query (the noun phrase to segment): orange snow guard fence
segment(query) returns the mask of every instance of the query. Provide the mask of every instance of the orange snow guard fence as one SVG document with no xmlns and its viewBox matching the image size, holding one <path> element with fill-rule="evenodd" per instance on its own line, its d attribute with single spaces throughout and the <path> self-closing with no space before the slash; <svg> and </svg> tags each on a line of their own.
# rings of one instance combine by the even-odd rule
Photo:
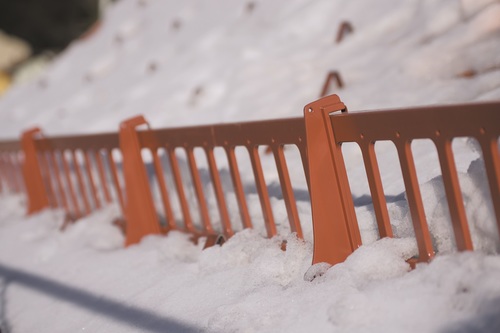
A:
<svg viewBox="0 0 500 333">
<path fill-rule="evenodd" d="M 410 143 L 416 139 L 431 139 L 436 146 L 457 249 L 461 251 L 473 248 L 451 144 L 455 137 L 473 137 L 480 143 L 497 225 L 500 231 L 500 161 L 498 140 L 500 133 L 500 102 L 464 105 L 442 106 L 398 110 L 349 113 L 337 95 L 331 95 L 309 104 L 304 108 L 304 118 L 297 118 L 244 123 L 151 130 L 143 116 L 132 118 L 121 123 L 119 133 L 105 133 L 90 135 L 46 138 L 37 127 L 24 132 L 21 139 L 22 153 L 17 142 L 0 142 L 0 186 L 21 190 L 24 184 L 29 203 L 28 212 L 32 213 L 47 207 L 64 207 L 69 214 L 77 218 L 114 201 L 120 204 L 126 221 L 126 245 L 137 243 L 144 235 L 164 233 L 172 229 L 182 230 L 196 236 L 216 236 L 231 237 L 234 232 L 214 155 L 214 148 L 222 148 L 226 156 L 243 226 L 249 229 L 252 225 L 234 149 L 241 146 L 248 152 L 268 238 L 277 234 L 271 203 L 258 151 L 260 146 L 267 146 L 275 160 L 291 231 L 303 236 L 292 185 L 283 152 L 285 144 L 298 147 L 311 198 L 314 239 L 313 263 L 326 262 L 334 264 L 344 261 L 362 243 L 341 148 L 343 142 L 355 142 L 361 149 L 380 237 L 392 237 L 393 233 L 374 147 L 378 140 L 392 141 L 397 150 L 413 226 L 419 251 L 412 263 L 430 260 L 435 254 L 424 210 Z M 205 153 L 222 229 L 213 229 L 193 150 L 200 147 Z M 188 169 L 192 178 L 202 224 L 195 227 L 184 191 L 175 149 L 182 149 L 186 152 Z M 182 215 L 177 222 L 173 213 L 159 155 L 162 149 L 170 161 L 172 176 Z M 155 204 L 147 167 L 142 155 L 143 149 L 150 150 L 166 222 L 161 224 Z M 113 151 L 123 154 L 123 171 L 113 157 Z M 21 163 L 23 178 L 16 183 L 16 170 Z M 122 170 L 124 183 L 120 184 L 118 176 Z M 137 131 L 140 126 L 149 127 L 144 131 Z"/>
<path fill-rule="evenodd" d="M 276 236 L 277 231 L 269 195 L 258 151 L 259 146 L 267 146 L 274 156 L 291 231 L 302 237 L 301 225 L 291 182 L 283 150 L 285 145 L 295 145 L 299 151 L 305 169 L 306 151 L 304 121 L 299 118 L 268 121 L 151 130 L 143 116 L 137 116 L 121 123 L 119 136 L 123 162 L 126 195 L 124 209 L 126 224 L 126 244 L 137 243 L 144 235 L 151 234 L 165 233 L 171 230 L 180 230 L 191 234 L 195 239 L 204 236 L 213 241 L 220 237 L 229 238 L 235 233 L 234 227 L 252 228 L 252 223 L 245 195 L 235 152 L 236 147 L 246 148 L 249 154 L 257 192 L 268 237 Z M 219 147 L 227 159 L 228 167 L 241 219 L 242 226 L 234 226 L 229 214 L 229 209 L 214 152 Z M 206 195 L 199 172 L 194 152 L 196 148 L 202 149 L 206 158 L 209 175 L 221 224 L 219 229 L 213 226 Z M 195 212 L 191 211 L 184 188 L 179 162 L 176 156 L 176 149 L 183 150 L 186 154 L 186 166 L 191 176 L 193 188 L 198 206 Z M 159 194 L 159 199 L 156 204 L 163 206 L 164 216 L 161 224 L 152 191 L 152 185 L 145 165 L 152 161 L 149 176 L 157 177 Z M 168 158 L 173 186 L 168 189 L 164 174 L 165 168 L 161 161 L 160 151 Z M 172 193 L 178 198 L 181 217 L 175 218 L 172 207 Z M 149 152 L 152 160 L 147 163 L 142 158 L 142 151 Z M 194 223 L 193 216 L 196 212 L 200 218 L 200 226 Z M 146 130 L 136 130 L 141 126 L 148 126 Z"/>
<path fill-rule="evenodd" d="M 431 139 L 437 148 L 457 249 L 461 251 L 473 249 L 451 145 L 452 139 L 456 137 L 471 137 L 477 139 L 482 149 L 483 157 L 498 228 L 500 231 L 500 162 L 498 141 L 500 133 L 500 102 L 465 105 L 443 106 L 387 111 L 348 113 L 345 106 L 335 94 L 309 104 L 304 108 L 310 176 L 310 190 L 314 230 L 314 252 L 313 263 L 326 262 L 333 264 L 341 262 L 361 244 L 361 240 L 341 149 L 342 142 L 356 142 L 361 148 L 375 213 L 380 237 L 392 237 L 392 231 L 374 147 L 376 141 L 383 140 L 393 141 L 397 149 L 413 225 L 419 251 L 418 256 L 412 262 L 429 260 L 435 255 L 426 219 L 410 145 L 413 139 Z"/>
</svg>

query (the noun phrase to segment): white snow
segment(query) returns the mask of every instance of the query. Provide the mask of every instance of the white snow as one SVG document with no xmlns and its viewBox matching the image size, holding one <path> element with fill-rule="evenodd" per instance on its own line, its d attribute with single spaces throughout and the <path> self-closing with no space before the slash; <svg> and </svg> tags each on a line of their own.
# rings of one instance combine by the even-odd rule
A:
<svg viewBox="0 0 500 333">
<path fill-rule="evenodd" d="M 343 263 L 330 268 L 324 265 L 311 267 L 312 247 L 308 201 L 299 201 L 299 212 L 305 223 L 305 242 L 286 232 L 273 239 L 264 239 L 258 229 L 241 231 L 223 245 L 202 250 L 204 244 L 194 245 L 184 233 L 172 232 L 167 236 L 147 236 L 137 245 L 123 248 L 123 235 L 111 222 L 119 213 L 115 205 L 101 210 L 61 230 L 65 213 L 47 210 L 26 218 L 24 197 L 4 194 L 0 195 L 0 327 L 3 332 L 194 332 L 500 332 L 500 243 L 479 151 L 471 139 L 454 140 L 454 150 L 474 245 L 480 252 L 456 253 L 435 149 L 423 140 L 412 144 L 433 241 L 440 254 L 436 259 L 411 271 L 405 260 L 417 253 L 394 146 L 383 142 L 376 145 L 385 190 L 391 198 L 388 207 L 397 239 L 377 239 L 373 208 L 365 199 L 368 192 L 359 150 L 353 144 L 343 147 L 364 244 Z M 351 110 L 469 102 L 500 99 L 500 2 L 495 0 L 331 1 L 233 1 L 175 1 L 121 0 L 109 9 L 98 33 L 67 48 L 35 82 L 16 85 L 0 100 L 0 139 L 17 137 L 22 130 L 37 124 L 49 135 L 117 131 L 120 120 L 143 113 L 154 128 L 301 116 L 303 106 L 317 98 L 328 70 L 338 70 L 346 83 L 343 89 L 332 88 Z M 333 43 L 340 21 L 349 20 L 355 30 L 339 44 Z M 272 198 L 277 221 L 287 223 L 282 199 Z M 262 157 L 268 182 L 276 178 L 272 157 Z M 260 218 L 258 196 L 248 196 L 252 217 Z M 303 179 L 298 166 L 290 170 Z M 283 240 L 287 240 L 287 251 L 279 249 Z M 306 189 L 303 181 L 296 191 Z"/>
</svg>

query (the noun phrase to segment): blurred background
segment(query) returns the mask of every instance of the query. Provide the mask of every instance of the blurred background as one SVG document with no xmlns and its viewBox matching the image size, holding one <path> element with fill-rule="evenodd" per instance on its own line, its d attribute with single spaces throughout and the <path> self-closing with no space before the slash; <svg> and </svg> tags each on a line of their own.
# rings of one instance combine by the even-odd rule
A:
<svg viewBox="0 0 500 333">
<path fill-rule="evenodd" d="M 156 127 L 187 126 L 301 116 L 304 105 L 322 96 L 335 93 L 354 111 L 429 105 L 467 103 L 500 99 L 500 0 L 357 0 L 182 0 L 81 0 L 67 1 L 45 0 L 0 0 L 0 71 L 3 93 L 0 97 L 0 138 L 15 138 L 26 128 L 37 126 L 54 135 L 115 131 L 120 121 L 141 113 Z"/>
<path fill-rule="evenodd" d="M 99 18 L 106 7 L 116 0 L 74 0 L 70 1 L 50 0 L 0 0 L 0 96 L 13 82 L 25 81 L 39 73 L 46 63 L 50 61 L 55 55 L 63 50 L 73 39 L 84 38 L 92 33 L 99 24 Z"/>
</svg>

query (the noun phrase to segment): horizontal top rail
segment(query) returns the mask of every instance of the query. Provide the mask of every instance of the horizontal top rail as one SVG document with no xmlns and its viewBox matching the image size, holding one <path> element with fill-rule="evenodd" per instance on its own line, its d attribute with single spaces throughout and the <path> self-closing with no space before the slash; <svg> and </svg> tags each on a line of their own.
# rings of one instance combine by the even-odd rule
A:
<svg viewBox="0 0 500 333">
<path fill-rule="evenodd" d="M 6 141 L 0 141 L 0 152 L 13 152 L 20 151 L 21 149 L 21 145 L 20 141 L 16 140 L 8 140 Z"/>
<path fill-rule="evenodd" d="M 145 148 L 154 149 L 161 148 L 160 143 L 169 147 L 225 147 L 266 145 L 295 144 L 299 146 L 305 145 L 305 126 L 302 118 L 290 118 L 286 119 L 217 125 L 194 126 L 192 127 L 160 129 L 151 131 L 139 131 L 138 133 L 141 146 Z"/>
<path fill-rule="evenodd" d="M 34 140 L 37 150 L 43 151 L 73 149 L 93 150 L 108 149 L 115 149 L 119 148 L 119 142 L 118 133 L 103 133 L 101 134 L 97 134 L 73 136 L 58 136 L 47 138 L 49 137 L 41 137 Z"/>
<path fill-rule="evenodd" d="M 500 110 L 498 101 L 488 103 L 442 106 L 437 106 L 381 111 L 351 112 L 334 114 L 330 116 L 336 142 L 358 142 L 380 140 L 421 139 L 437 137 L 448 138 L 466 136 L 477 137 L 490 133 L 497 135 L 500 131 Z M 497 117 L 498 121 L 490 122 Z M 454 120 L 460 118 L 460 122 Z"/>
</svg>

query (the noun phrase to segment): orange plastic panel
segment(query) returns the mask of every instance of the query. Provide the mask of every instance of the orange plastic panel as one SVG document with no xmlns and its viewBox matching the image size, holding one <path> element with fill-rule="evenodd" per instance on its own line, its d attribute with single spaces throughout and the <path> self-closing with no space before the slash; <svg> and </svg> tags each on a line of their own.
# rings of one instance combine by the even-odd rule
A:
<svg viewBox="0 0 500 333">
<path fill-rule="evenodd" d="M 340 146 L 336 141 L 330 124 L 329 113 L 337 111 L 346 111 L 346 107 L 340 100 L 337 95 L 332 95 L 305 106 L 304 115 L 307 137 L 308 157 L 310 177 L 309 181 L 313 220 L 314 242 L 313 264 L 323 262 L 334 264 L 342 262 L 361 244 L 361 240 L 355 214 Z"/>
<path fill-rule="evenodd" d="M 126 245 L 130 245 L 139 242 L 142 237 L 149 234 L 160 234 L 161 232 L 157 215 L 149 183 L 147 174 L 141 153 L 141 147 L 139 143 L 136 127 L 148 124 L 142 115 L 123 121 L 120 125 L 119 139 L 123 158 L 123 167 L 126 191 L 125 206 L 126 232 Z"/>
<path fill-rule="evenodd" d="M 23 175 L 26 186 L 26 191 L 28 199 L 28 215 L 41 210 L 49 206 L 49 198 L 48 198 L 44 183 L 38 158 L 37 150 L 35 144 L 35 139 L 41 136 L 41 130 L 38 128 L 34 128 L 23 132 L 21 139 L 21 143 L 25 158 L 23 169 Z"/>
</svg>

